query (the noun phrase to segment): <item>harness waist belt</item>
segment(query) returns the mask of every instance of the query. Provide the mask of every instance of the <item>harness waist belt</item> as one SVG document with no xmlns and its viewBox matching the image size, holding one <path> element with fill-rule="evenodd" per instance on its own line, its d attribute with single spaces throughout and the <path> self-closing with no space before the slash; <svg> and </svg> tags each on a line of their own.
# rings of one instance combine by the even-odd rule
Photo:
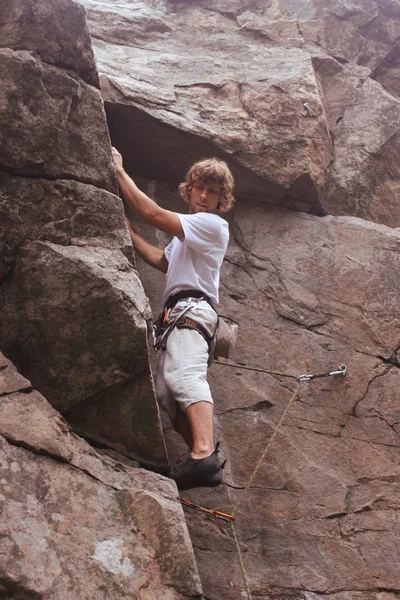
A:
<svg viewBox="0 0 400 600">
<path fill-rule="evenodd" d="M 172 308 L 179 300 L 192 297 L 195 298 L 204 298 L 204 300 L 211 304 L 211 300 L 205 293 L 198 290 L 182 290 L 168 297 L 165 306 L 166 309 Z"/>
</svg>

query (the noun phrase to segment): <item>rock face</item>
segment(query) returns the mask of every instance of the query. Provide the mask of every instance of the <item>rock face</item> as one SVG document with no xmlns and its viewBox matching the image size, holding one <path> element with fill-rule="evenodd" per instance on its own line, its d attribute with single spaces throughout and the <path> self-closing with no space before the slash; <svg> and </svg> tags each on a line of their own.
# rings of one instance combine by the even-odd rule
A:
<svg viewBox="0 0 400 600">
<path fill-rule="evenodd" d="M 90 38 L 86 24 L 85 11 L 82 5 L 72 0 L 57 0 L 57 10 L 54 9 L 54 3 L 50 0 L 3 0 L 0 15 L 0 47 L 11 48 L 15 50 L 23 49 L 33 51 L 39 55 L 44 62 L 77 72 L 80 77 L 88 83 L 98 86 L 98 75 L 94 60 Z"/>
<path fill-rule="evenodd" d="M 167 459 L 148 361 L 147 321 L 150 317 L 148 303 L 136 272 L 121 200 L 116 196 L 117 188 L 103 103 L 99 90 L 92 85 L 97 79 L 83 8 L 74 2 L 64 0 L 56 6 L 47 0 L 24 2 L 7 0 L 0 15 L 0 70 L 2 85 L 0 108 L 0 245 L 0 345 L 36 388 L 86 436 L 99 444 L 109 445 L 158 470 L 166 470 Z"/>
<path fill-rule="evenodd" d="M 171 210 L 185 211 L 175 189 L 191 162 L 208 154 L 226 158 L 236 175 L 238 202 L 230 220 L 231 242 L 222 271 L 220 312 L 239 322 L 239 337 L 232 364 L 244 363 L 291 375 L 326 372 L 346 363 L 348 376 L 304 382 L 249 492 L 242 492 L 295 390 L 295 378 L 215 365 L 209 371 L 216 407 L 216 439 L 220 439 L 227 464 L 219 489 L 187 491 L 185 498 L 229 514 L 242 498 L 235 522 L 252 597 L 262 600 L 396 600 L 400 594 L 399 459 L 399 274 L 400 228 L 399 190 L 399 4 L 397 0 L 193 0 L 86 1 L 112 139 L 124 156 L 126 166 L 146 192 Z M 137 272 L 116 187 L 105 115 L 82 8 L 71 0 L 57 2 L 6 0 L 0 18 L 0 129 L 0 345 L 22 375 L 0 354 L 0 458 L 2 465 L 1 512 L 0 596 L 15 600 L 50 598 L 57 600 L 137 598 L 141 600 L 202 599 L 202 591 L 175 486 L 160 475 L 138 469 L 127 456 L 158 471 L 166 468 L 167 458 L 150 376 L 147 336 L 150 309 L 139 279 L 157 312 L 164 282 L 139 261 Z M 192 511 L 186 516 L 206 599 L 239 600 L 246 596 L 230 526 Z M 173 460 L 185 447 L 165 422 L 166 441 Z M 162 247 L 168 237 L 135 223 L 146 238 Z M 76 431 L 103 448 L 101 455 L 78 436 Z"/>
<path fill-rule="evenodd" d="M 112 138 L 124 155 L 129 171 L 158 181 L 138 181 L 151 196 L 171 210 L 184 211 L 175 190 L 191 162 L 208 154 L 226 158 L 236 175 L 238 204 L 230 219 L 231 243 L 223 269 L 221 311 L 239 322 L 239 337 L 234 360 L 293 375 L 329 371 L 346 362 L 349 370 L 346 378 L 325 378 L 302 384 L 288 416 L 237 515 L 237 529 L 252 596 L 265 600 L 393 600 L 399 595 L 399 420 L 397 396 L 399 372 L 399 232 L 373 222 L 393 227 L 400 225 L 398 43 L 400 16 L 398 1 L 268 1 L 244 0 L 132 2 L 113 6 L 108 2 L 85 0 Z M 214 365 L 210 377 L 216 403 L 217 432 L 228 461 L 220 489 L 189 491 L 186 496 L 199 504 L 231 513 L 292 395 L 294 379 Z M 246 596 L 230 527 L 191 511 L 188 521 L 206 597 L 212 600 L 237 600 Z M 139 271 L 155 312 L 159 307 L 162 284 L 146 265 L 139 263 Z M 184 448 L 169 426 L 165 428 L 170 455 L 175 459 Z M 135 222 L 146 238 L 161 246 L 168 240 Z"/>
<path fill-rule="evenodd" d="M 238 196 L 291 207 L 315 214 L 348 214 L 394 226 L 400 225 L 399 151 L 400 95 L 399 55 L 400 13 L 397 0 L 357 0 L 350 2 L 339 0 L 212 1 L 200 0 L 192 2 L 164 0 L 150 4 L 142 0 L 113 4 L 105 0 L 85 0 L 97 63 L 102 74 L 101 82 L 113 141 L 126 157 L 126 165 L 132 173 L 176 183 L 192 162 L 206 155 L 215 155 L 227 158 L 236 176 Z"/>
<path fill-rule="evenodd" d="M 276 208 L 262 202 L 238 202 L 230 219 L 231 241 L 222 272 L 220 313 L 234 318 L 239 324 L 239 337 L 232 364 L 239 362 L 297 376 L 306 373 L 325 373 L 344 363 L 348 366 L 348 376 L 304 382 L 262 467 L 240 507 L 236 523 L 249 583 L 254 598 L 285 600 L 396 600 L 400 588 L 399 565 L 400 531 L 399 522 L 400 442 L 398 392 L 399 382 L 399 266 L 400 231 L 352 217 L 317 217 Z M 209 373 L 216 406 L 216 438 L 222 441 L 223 457 L 227 459 L 223 485 L 215 490 L 191 490 L 184 495 L 196 503 L 230 513 L 241 495 L 296 386 L 294 379 L 213 365 Z M 212 600 L 238 600 L 246 595 L 229 526 L 191 511 L 187 516 L 205 595 Z M 177 194 L 168 184 L 140 182 L 143 188 L 172 210 L 184 210 Z M 162 284 L 141 262 L 138 267 L 154 308 L 158 308 Z M 184 450 L 178 437 L 167 426 L 166 433 L 170 456 L 175 458 Z M 161 244 L 165 241 L 144 228 L 145 239 Z"/>
<path fill-rule="evenodd" d="M 0 594 L 2 598 L 21 600 L 29 598 L 63 600 L 85 600 L 119 598 L 141 598 L 145 600 L 201 600 L 202 594 L 192 548 L 174 483 L 163 477 L 97 454 L 92 447 L 74 434 L 61 416 L 0 353 L 0 456 L 2 481 L 0 499 L 0 534 L 2 541 L 0 556 Z"/>
<path fill-rule="evenodd" d="M 72 179 L 97 186 L 112 192 L 116 191 L 115 181 L 110 158 L 108 135 L 101 96 L 96 88 L 90 86 L 71 73 L 45 64 L 31 53 L 23 50 L 19 51 L 4 48 L 0 53 L 1 76 L 3 84 L 3 97 L 0 124 L 3 132 L 0 149 L 0 163 L 2 168 L 23 175 L 56 179 Z M 87 128 L 82 125 L 86 122 L 90 123 Z"/>
</svg>

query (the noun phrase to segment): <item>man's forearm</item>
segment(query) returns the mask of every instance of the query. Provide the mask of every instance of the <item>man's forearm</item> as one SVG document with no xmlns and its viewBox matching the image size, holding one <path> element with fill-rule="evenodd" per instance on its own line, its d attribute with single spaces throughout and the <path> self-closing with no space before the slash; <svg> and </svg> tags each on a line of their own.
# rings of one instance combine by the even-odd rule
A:
<svg viewBox="0 0 400 600">
<path fill-rule="evenodd" d="M 168 266 L 168 262 L 165 257 L 163 250 L 149 243 L 136 233 L 132 229 L 128 223 L 128 228 L 133 245 L 140 257 L 149 265 L 165 273 L 167 272 Z"/>
<path fill-rule="evenodd" d="M 179 217 L 175 212 L 162 208 L 137 187 L 135 183 L 128 174 L 124 171 L 122 157 L 116 148 L 112 148 L 112 153 L 118 181 L 120 189 L 127 203 L 134 212 L 147 223 L 169 234 L 180 238 L 184 238 L 184 232 Z"/>
<path fill-rule="evenodd" d="M 131 209 L 141 218 L 148 223 L 152 215 L 158 209 L 158 205 L 136 186 L 135 182 L 131 178 L 125 171 L 124 169 L 118 169 L 116 172 L 119 186 L 123 195 Z"/>
</svg>

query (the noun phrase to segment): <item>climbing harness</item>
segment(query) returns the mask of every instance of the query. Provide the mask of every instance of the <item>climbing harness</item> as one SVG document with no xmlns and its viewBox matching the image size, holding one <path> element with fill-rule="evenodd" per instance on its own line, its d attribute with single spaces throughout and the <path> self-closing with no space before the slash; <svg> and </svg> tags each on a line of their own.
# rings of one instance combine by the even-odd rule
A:
<svg viewBox="0 0 400 600">
<path fill-rule="evenodd" d="M 338 369 L 320 374 L 307 374 L 298 376 L 241 364 L 234 364 L 219 360 L 215 360 L 215 364 L 232 367 L 232 368 L 248 370 L 287 377 L 297 380 L 297 384 L 286 406 L 278 423 L 274 429 L 270 438 L 256 466 L 240 496 L 230 515 L 195 505 L 189 501 L 181 499 L 182 504 L 213 516 L 228 522 L 231 529 L 236 549 L 248 600 L 252 600 L 252 596 L 247 576 L 236 528 L 236 514 L 244 498 L 248 492 L 268 453 L 297 395 L 301 384 L 311 381 L 318 378 L 341 375 L 345 377 L 347 373 L 347 366 L 343 364 Z"/>
<path fill-rule="evenodd" d="M 155 350 L 165 350 L 168 337 L 174 328 L 195 330 L 203 337 L 208 346 L 209 360 L 209 365 L 216 357 L 221 357 L 228 358 L 236 343 L 237 331 L 237 324 L 231 319 L 217 314 L 218 318 L 217 326 L 212 336 L 210 336 L 207 330 L 199 323 L 193 317 L 185 316 L 187 311 L 193 306 L 193 301 L 206 301 L 211 307 L 216 312 L 208 296 L 198 290 L 182 290 L 168 299 L 161 314 L 157 319 L 153 327 L 153 345 Z M 171 310 L 182 300 L 187 301 L 188 305 L 171 321 L 169 321 Z"/>
<path fill-rule="evenodd" d="M 156 321 L 153 328 L 153 346 L 155 351 L 161 350 L 165 349 L 166 343 L 168 336 L 176 325 L 179 319 L 180 319 L 190 310 L 191 306 L 189 303 L 170 323 L 168 323 L 168 319 L 171 309 L 165 308 L 161 314 Z"/>
<path fill-rule="evenodd" d="M 193 329 L 199 332 L 205 339 L 209 347 L 210 354 L 215 336 L 210 337 L 204 328 L 193 319 L 184 316 L 193 306 L 192 302 L 203 300 L 209 303 L 212 308 L 211 302 L 208 296 L 198 290 L 182 290 L 168 299 L 161 314 L 157 319 L 153 327 L 153 346 L 156 351 L 165 349 L 168 336 L 175 327 L 182 328 Z M 188 301 L 188 304 L 183 309 L 172 321 L 168 322 L 169 317 L 172 309 L 182 300 Z"/>
<path fill-rule="evenodd" d="M 211 352 L 212 346 L 213 341 L 215 336 L 211 338 L 208 334 L 204 327 L 191 318 L 186 316 L 183 316 L 178 318 L 174 325 L 176 327 L 179 329 L 191 329 L 197 331 L 204 338 L 207 343 L 209 348 L 209 352 Z"/>
</svg>

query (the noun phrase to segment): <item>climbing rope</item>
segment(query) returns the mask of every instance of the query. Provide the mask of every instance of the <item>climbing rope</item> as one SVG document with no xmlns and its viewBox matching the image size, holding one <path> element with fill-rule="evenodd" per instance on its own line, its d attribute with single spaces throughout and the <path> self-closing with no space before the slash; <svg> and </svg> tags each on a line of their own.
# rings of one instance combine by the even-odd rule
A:
<svg viewBox="0 0 400 600">
<path fill-rule="evenodd" d="M 280 430 L 287 414 L 290 409 L 293 402 L 297 395 L 298 390 L 300 386 L 301 382 L 298 383 L 279 421 L 272 434 L 269 441 L 258 462 L 246 486 L 242 492 L 241 495 L 232 512 L 232 515 L 235 516 L 238 509 L 244 497 L 247 493 L 257 474 L 263 463 L 268 452 L 269 451 L 276 436 Z"/>
<path fill-rule="evenodd" d="M 247 365 L 240 363 L 233 364 L 228 362 L 215 359 L 213 363 L 222 366 L 227 366 L 233 368 L 253 371 L 281 376 L 294 379 L 298 381 L 309 381 L 318 378 L 322 378 L 330 376 L 341 375 L 345 376 L 347 372 L 347 366 L 343 364 L 336 370 L 331 371 L 319 374 L 306 374 L 299 376 L 291 374 L 279 372 L 277 371 L 264 369 Z"/>
<path fill-rule="evenodd" d="M 181 503 L 185 505 L 223 520 L 229 523 L 232 533 L 238 557 L 240 567 L 247 595 L 248 600 L 252 600 L 252 596 L 247 576 L 236 528 L 236 514 L 244 498 L 248 492 L 270 449 L 285 420 L 286 416 L 290 409 L 297 395 L 301 383 L 307 382 L 317 378 L 340 375 L 346 376 L 347 372 L 347 365 L 342 365 L 336 370 L 320 374 L 307 374 L 299 376 L 295 376 L 291 374 L 283 373 L 240 364 L 233 364 L 226 362 L 215 360 L 215 364 L 232 367 L 238 369 L 242 369 L 283 376 L 296 379 L 297 384 L 291 397 L 278 423 L 274 429 L 266 447 L 263 452 L 257 464 L 230 515 L 219 511 L 202 507 L 194 504 L 187 500 L 181 499 Z"/>
<path fill-rule="evenodd" d="M 277 375 L 295 379 L 299 379 L 296 375 L 279 372 L 278 371 L 268 370 L 239 363 L 234 364 L 224 361 L 218 360 L 220 359 L 215 359 L 213 363 L 222 366 L 226 366 L 234 368 L 239 369 L 254 371 L 264 373 Z"/>
<path fill-rule="evenodd" d="M 252 600 L 251 590 L 249 585 L 245 568 L 241 550 L 235 526 L 233 521 L 231 521 L 230 524 L 238 556 L 239 563 L 248 598 L 248 600 Z"/>
<path fill-rule="evenodd" d="M 232 512 L 232 516 L 235 517 L 239 507 L 249 489 L 264 461 L 268 452 L 270 449 L 276 436 L 281 428 L 285 418 L 293 403 L 297 395 L 298 390 L 301 384 L 301 381 L 299 381 L 280 419 L 271 436 L 269 441 L 256 466 L 246 486 L 242 492 Z M 245 586 L 248 600 L 252 600 L 252 597 L 241 551 L 234 520 L 230 521 L 230 526 L 232 531 L 243 579 Z"/>
</svg>

